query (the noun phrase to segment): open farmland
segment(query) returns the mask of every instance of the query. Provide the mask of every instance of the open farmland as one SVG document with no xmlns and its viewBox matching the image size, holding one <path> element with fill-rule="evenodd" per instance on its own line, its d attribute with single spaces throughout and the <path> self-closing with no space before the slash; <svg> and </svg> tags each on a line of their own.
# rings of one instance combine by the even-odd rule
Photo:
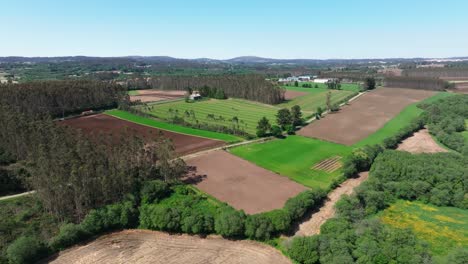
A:
<svg viewBox="0 0 468 264">
<path fill-rule="evenodd" d="M 342 90 L 331 90 L 327 88 L 325 84 L 318 84 L 319 88 L 307 88 L 287 86 L 283 86 L 286 90 L 285 96 L 288 101 L 277 105 L 276 106 L 280 108 L 284 107 L 289 108 L 295 105 L 299 105 L 306 114 L 310 114 L 314 113 L 318 107 L 326 108 L 326 100 L 327 92 L 330 91 L 332 92 L 331 100 L 332 104 L 338 103 L 354 95 L 356 95 L 359 89 L 357 85 L 351 84 L 342 84 Z M 295 95 L 300 95 L 297 93 L 302 93 L 302 96 L 292 96 Z M 290 94 L 288 97 L 288 93 Z"/>
<path fill-rule="evenodd" d="M 130 95 L 130 99 L 131 101 L 152 102 L 177 99 L 183 98 L 186 93 L 185 91 L 181 91 L 161 90 L 148 89 L 146 90 L 137 90 L 131 91 Z"/>
<path fill-rule="evenodd" d="M 189 166 L 195 166 L 197 170 L 193 175 L 189 175 L 189 181 L 194 183 L 196 187 L 222 201 L 227 203 L 237 209 L 241 209 L 250 214 L 269 211 L 275 209 L 282 208 L 287 199 L 295 196 L 306 189 L 305 187 L 277 174 L 259 167 L 247 161 L 233 155 L 225 151 L 220 150 L 213 151 L 185 161 Z"/>
<path fill-rule="evenodd" d="M 264 168 L 290 178 L 295 181 L 311 188 L 328 188 L 335 179 L 339 178 L 342 174 L 342 170 L 338 168 L 335 170 L 328 172 L 324 170 L 314 169 L 315 166 L 328 159 L 340 157 L 343 158 L 351 153 L 351 148 L 346 146 L 329 142 L 298 136 L 288 136 L 287 138 L 274 140 L 263 143 L 251 144 L 230 149 L 230 152 Z"/>
<path fill-rule="evenodd" d="M 264 116 L 268 118 L 271 123 L 276 123 L 276 114 L 278 109 L 269 105 L 238 99 L 230 99 L 224 100 L 211 99 L 190 103 L 182 101 L 152 104 L 148 108 L 144 107 L 141 109 L 158 118 L 165 120 L 170 120 L 176 117 L 185 119 L 183 121 L 193 124 L 206 124 L 216 126 L 225 126 L 230 128 L 235 127 L 245 131 L 250 134 L 255 135 L 258 121 Z M 232 119 L 237 116 L 238 122 Z"/>
<path fill-rule="evenodd" d="M 291 262 L 277 250 L 261 243 L 250 241 L 232 241 L 213 236 L 202 238 L 196 236 L 180 235 L 172 235 L 160 232 L 143 230 L 127 230 L 102 236 L 86 245 L 75 247 L 64 251 L 49 262 L 58 264 L 85 263 L 135 263 L 139 264 L 152 263 L 159 263 L 163 264 L 174 263 L 191 263 L 195 264 L 208 263 L 250 263 L 267 264 L 272 263 L 285 264 Z"/>
<path fill-rule="evenodd" d="M 128 128 L 128 132 L 141 137 L 147 140 L 153 140 L 160 136 L 160 132 L 165 137 L 169 138 L 173 143 L 177 154 L 182 155 L 191 153 L 205 149 L 221 146 L 225 144 L 223 141 L 209 139 L 205 138 L 182 134 L 171 132 L 133 123 L 104 114 L 93 115 L 61 121 L 60 124 L 79 129 L 88 134 L 103 132 L 118 137 L 123 133 L 125 128 Z"/>
<path fill-rule="evenodd" d="M 432 252 L 437 255 L 444 255 L 450 250 L 456 247 L 468 247 L 468 211 L 462 209 L 451 207 L 440 207 L 418 202 L 402 201 L 400 200 L 385 210 L 380 217 L 381 221 L 389 225 L 399 228 L 410 228 L 421 239 L 429 243 Z"/>
<path fill-rule="evenodd" d="M 325 117 L 310 124 L 299 131 L 298 134 L 309 137 L 317 138 L 346 145 L 352 145 L 369 136 L 378 130 L 410 104 L 418 102 L 435 94 L 431 91 L 409 89 L 393 88 L 380 88 L 365 94 L 354 101 L 349 105 L 343 107 L 339 112 L 330 114 Z"/>
</svg>

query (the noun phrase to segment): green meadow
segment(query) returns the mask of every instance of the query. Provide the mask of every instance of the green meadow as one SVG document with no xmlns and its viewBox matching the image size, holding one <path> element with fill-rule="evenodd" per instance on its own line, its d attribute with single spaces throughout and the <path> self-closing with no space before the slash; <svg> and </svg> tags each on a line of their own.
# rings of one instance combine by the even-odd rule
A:
<svg viewBox="0 0 468 264">
<path fill-rule="evenodd" d="M 339 169 L 331 173 L 312 169 L 313 166 L 323 160 L 336 156 L 344 157 L 351 153 L 351 147 L 300 136 L 288 136 L 287 138 L 268 141 L 264 143 L 250 144 L 230 149 L 230 152 L 259 166 L 287 177 L 310 188 L 328 188 L 334 180 L 338 179 L 342 174 L 342 170 Z"/>
<path fill-rule="evenodd" d="M 184 134 L 198 136 L 213 139 L 221 140 L 229 143 L 233 143 L 238 142 L 243 140 L 242 138 L 231 135 L 220 133 L 202 130 L 198 129 L 194 129 L 182 126 L 167 123 L 129 113 L 129 112 L 118 110 L 109 110 L 104 113 L 112 116 L 135 123 L 165 130 Z"/>
<path fill-rule="evenodd" d="M 468 247 L 468 210 L 465 210 L 453 207 L 440 207 L 418 202 L 413 202 L 400 200 L 382 212 L 379 216 L 382 222 L 397 228 L 410 229 L 421 239 L 429 243 L 431 251 L 436 255 L 445 255 L 451 250 L 457 247 Z"/>
</svg>

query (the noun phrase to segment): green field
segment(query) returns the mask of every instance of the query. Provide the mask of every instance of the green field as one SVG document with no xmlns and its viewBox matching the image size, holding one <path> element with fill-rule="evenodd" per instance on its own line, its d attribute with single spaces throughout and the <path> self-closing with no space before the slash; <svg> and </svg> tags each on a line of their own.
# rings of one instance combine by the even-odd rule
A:
<svg viewBox="0 0 468 264">
<path fill-rule="evenodd" d="M 265 104 L 239 99 L 229 99 L 225 100 L 209 99 L 191 103 L 183 101 L 169 102 L 153 104 L 140 109 L 162 120 L 170 120 L 176 116 L 183 119 L 187 122 L 192 124 L 203 123 L 215 126 L 237 127 L 252 135 L 256 135 L 256 127 L 259 120 L 264 116 L 268 118 L 271 124 L 276 124 L 276 115 L 278 108 Z M 238 122 L 232 122 L 233 117 L 238 117 Z M 211 118 L 207 115 L 213 115 Z"/>
<path fill-rule="evenodd" d="M 303 96 L 297 97 L 289 101 L 276 105 L 276 106 L 281 108 L 285 107 L 289 108 L 295 105 L 299 105 L 306 114 L 311 114 L 315 112 L 318 107 L 326 108 L 326 99 L 327 91 L 332 91 L 332 96 L 331 98 L 332 104 L 337 103 L 354 94 L 355 95 L 359 90 L 359 86 L 354 84 L 342 84 L 342 90 L 328 90 L 325 84 L 318 84 L 319 88 L 306 88 L 290 86 L 283 86 L 285 89 L 294 91 L 307 92 L 308 94 Z"/>
<path fill-rule="evenodd" d="M 436 255 L 443 255 L 448 253 L 452 249 L 459 246 L 468 247 L 468 210 L 451 207 L 439 207 L 418 202 L 398 201 L 383 212 L 380 216 L 381 221 L 392 226 L 399 228 L 411 228 L 419 238 L 429 243 L 431 251 Z"/>
<path fill-rule="evenodd" d="M 238 142 L 243 140 L 242 138 L 231 135 L 220 133 L 190 128 L 182 126 L 167 123 L 159 121 L 149 118 L 138 116 L 125 111 L 117 110 L 109 110 L 104 113 L 121 119 L 122 119 L 139 124 L 161 129 L 175 132 L 183 134 L 198 136 L 213 139 L 221 140 L 229 143 L 233 143 Z"/>
<path fill-rule="evenodd" d="M 412 120 L 422 114 L 423 110 L 417 107 L 420 102 L 409 105 L 405 108 L 396 116 L 388 122 L 381 128 L 366 138 L 360 141 L 353 146 L 357 147 L 361 147 L 367 145 L 379 144 L 383 142 L 383 140 L 390 137 L 394 135 L 401 129 L 408 125 Z M 454 94 L 443 92 L 441 92 L 433 96 L 422 101 L 422 102 L 429 103 L 445 97 L 451 96 Z"/>
<path fill-rule="evenodd" d="M 139 95 L 139 92 L 136 90 L 129 90 L 128 93 L 128 95 L 132 96 Z"/>
<path fill-rule="evenodd" d="M 230 149 L 230 152 L 242 158 L 252 162 L 264 168 L 290 178 L 295 181 L 311 188 L 328 188 L 333 181 L 342 175 L 341 169 L 328 173 L 311 169 L 316 163 L 325 159 L 337 156 L 343 157 L 351 153 L 351 148 L 347 146 L 299 136 L 289 136 L 284 139 L 277 139 L 263 143 L 251 144 Z"/>
</svg>

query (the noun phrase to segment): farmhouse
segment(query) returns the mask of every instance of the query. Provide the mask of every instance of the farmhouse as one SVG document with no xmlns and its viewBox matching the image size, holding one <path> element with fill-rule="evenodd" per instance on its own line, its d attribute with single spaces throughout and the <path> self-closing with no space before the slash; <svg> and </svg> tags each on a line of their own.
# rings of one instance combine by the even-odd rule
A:
<svg viewBox="0 0 468 264">
<path fill-rule="evenodd" d="M 311 79 L 311 77 L 309 76 L 300 76 L 298 77 L 299 81 L 304 81 L 302 82 L 306 81 L 310 81 Z"/>
<path fill-rule="evenodd" d="M 324 79 L 316 78 L 318 79 L 314 79 L 314 83 L 327 83 L 331 81 L 333 79 Z"/>
<path fill-rule="evenodd" d="M 189 96 L 190 100 L 197 100 L 202 98 L 199 92 L 200 91 L 193 91 L 191 95 Z"/>
</svg>

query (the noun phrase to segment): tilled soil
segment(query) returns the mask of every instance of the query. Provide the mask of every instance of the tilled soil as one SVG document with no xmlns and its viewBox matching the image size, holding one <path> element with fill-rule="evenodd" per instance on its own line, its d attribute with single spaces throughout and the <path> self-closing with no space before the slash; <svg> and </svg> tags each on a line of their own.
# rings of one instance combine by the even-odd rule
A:
<svg viewBox="0 0 468 264">
<path fill-rule="evenodd" d="M 295 91 L 290 90 L 286 90 L 285 95 L 285 99 L 287 100 L 291 100 L 297 97 L 303 96 L 308 94 L 307 92 Z"/>
<path fill-rule="evenodd" d="M 404 109 L 408 105 L 418 102 L 435 94 L 435 92 L 422 90 L 395 88 L 379 88 L 374 91 L 368 92 L 342 108 L 339 112 L 327 114 L 324 118 L 317 120 L 300 130 L 298 134 L 303 136 L 316 138 L 337 143 L 348 145 L 354 144 L 374 133 Z"/>
<path fill-rule="evenodd" d="M 138 90 L 138 95 L 134 95 L 130 96 L 130 101 L 135 101 L 139 100 L 142 102 L 153 102 L 167 100 L 182 98 L 185 96 L 186 92 L 184 91 L 169 91 L 159 90 L 149 89 L 147 90 Z"/>
<path fill-rule="evenodd" d="M 422 129 L 403 141 L 403 142 L 399 144 L 397 150 L 410 152 L 411 153 L 430 153 L 447 152 L 447 150 L 437 144 L 434 140 L 429 133 L 428 129 Z"/>
<path fill-rule="evenodd" d="M 199 137 L 177 133 L 141 125 L 103 114 L 98 114 L 96 115 L 87 116 L 61 121 L 59 124 L 70 126 L 74 128 L 80 129 L 87 134 L 107 133 L 112 135 L 117 138 L 124 134 L 125 128 L 130 133 L 134 134 L 143 138 L 148 141 L 153 140 L 160 136 L 166 137 L 172 140 L 175 148 L 175 152 L 179 155 L 184 155 L 207 149 L 226 145 L 223 141 L 216 140 Z"/>
<path fill-rule="evenodd" d="M 217 237 L 212 236 L 205 238 L 201 238 L 196 236 L 182 235 L 170 235 L 166 233 L 144 230 L 126 230 L 102 236 L 95 240 L 85 245 L 77 246 L 59 253 L 54 259 L 49 260 L 49 263 L 62 264 L 85 264 L 97 263 L 101 264 L 122 263 L 142 264 L 157 263 L 163 264 L 180 263 L 200 264 L 211 263 L 235 264 L 246 263 L 266 264 L 275 263 L 281 264 L 291 263 L 291 261 L 284 256 L 277 250 L 271 247 L 257 242 L 249 241 L 232 241 Z"/>
<path fill-rule="evenodd" d="M 319 234 L 321 225 L 325 223 L 329 219 L 334 217 L 335 213 L 334 207 L 336 203 L 341 197 L 343 195 L 349 195 L 353 193 L 354 188 L 360 185 L 364 181 L 368 178 L 368 172 L 361 172 L 358 178 L 352 178 L 347 180 L 334 190 L 328 194 L 327 200 L 324 205 L 320 208 L 318 212 L 312 214 L 309 219 L 300 224 L 298 229 L 294 235 L 295 236 L 311 236 L 317 234 Z"/>
<path fill-rule="evenodd" d="M 241 209 L 250 214 L 268 211 L 275 209 L 282 208 L 287 199 L 295 196 L 307 188 L 285 177 L 274 173 L 222 150 L 218 150 L 186 160 L 187 164 L 197 168 L 195 175 L 191 175 L 188 180 L 194 183 L 198 188 L 220 200 L 225 202 L 237 209 Z"/>
</svg>

